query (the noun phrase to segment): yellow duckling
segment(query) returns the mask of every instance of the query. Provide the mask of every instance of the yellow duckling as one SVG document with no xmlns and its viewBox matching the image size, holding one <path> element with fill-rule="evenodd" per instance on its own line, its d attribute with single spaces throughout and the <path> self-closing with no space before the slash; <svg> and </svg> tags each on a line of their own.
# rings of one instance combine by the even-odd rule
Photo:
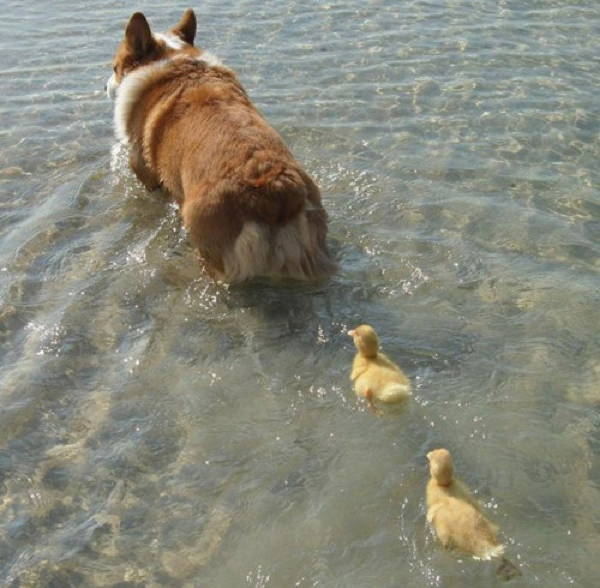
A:
<svg viewBox="0 0 600 588">
<path fill-rule="evenodd" d="M 503 557 L 504 547 L 497 537 L 499 528 L 484 516 L 479 505 L 467 487 L 453 475 L 453 461 L 450 452 L 445 449 L 436 449 L 427 454 L 431 477 L 426 488 L 427 520 L 433 527 L 438 538 L 444 547 L 459 549 L 470 554 L 477 559 L 488 560 L 494 558 L 501 558 L 501 563 L 496 573 L 506 581 L 522 573 L 508 560 Z"/>
<path fill-rule="evenodd" d="M 411 394 L 411 388 L 410 381 L 400 368 L 379 350 L 379 341 L 375 331 L 370 325 L 361 325 L 352 330 L 348 331 L 348 335 L 352 337 L 358 352 L 355 356 L 350 377 L 353 382 L 356 395 L 364 397 L 367 401 L 370 409 L 377 412 L 372 399 L 385 403 L 395 403 L 407 399 Z"/>
</svg>

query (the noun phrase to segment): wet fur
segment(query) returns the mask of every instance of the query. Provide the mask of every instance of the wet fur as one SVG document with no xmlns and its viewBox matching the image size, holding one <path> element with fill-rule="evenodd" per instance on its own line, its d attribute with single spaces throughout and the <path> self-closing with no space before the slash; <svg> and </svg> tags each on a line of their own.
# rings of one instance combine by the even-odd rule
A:
<svg viewBox="0 0 600 588">
<path fill-rule="evenodd" d="M 109 82 L 109 92 L 116 92 L 115 127 L 117 136 L 129 145 L 131 167 L 149 191 L 160 187 L 179 204 L 184 224 L 212 276 L 228 282 L 238 282 L 257 276 L 281 277 L 307 280 L 325 277 L 335 269 L 326 247 L 327 220 L 318 188 L 291 154 L 276 131 L 268 124 L 254 106 L 233 71 L 221 65 L 217 59 L 193 46 L 196 24 L 192 10 L 187 10 L 179 24 L 166 34 L 152 35 L 144 17 L 139 13 L 133 14 L 114 59 L 114 73 Z"/>
</svg>

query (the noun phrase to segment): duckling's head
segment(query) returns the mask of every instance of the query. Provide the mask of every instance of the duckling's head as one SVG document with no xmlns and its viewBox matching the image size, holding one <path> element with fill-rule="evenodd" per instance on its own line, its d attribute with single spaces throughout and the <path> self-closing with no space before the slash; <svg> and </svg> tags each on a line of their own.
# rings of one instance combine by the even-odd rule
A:
<svg viewBox="0 0 600 588">
<path fill-rule="evenodd" d="M 431 477 L 435 479 L 440 486 L 448 486 L 452 483 L 453 475 L 453 461 L 450 452 L 446 449 L 441 448 L 430 451 L 427 456 L 429 463 Z"/>
<path fill-rule="evenodd" d="M 371 358 L 376 357 L 379 349 L 379 343 L 377 335 L 374 329 L 368 325 L 361 325 L 352 330 L 348 331 L 348 335 L 352 337 L 355 345 L 360 354 L 366 357 Z"/>
</svg>

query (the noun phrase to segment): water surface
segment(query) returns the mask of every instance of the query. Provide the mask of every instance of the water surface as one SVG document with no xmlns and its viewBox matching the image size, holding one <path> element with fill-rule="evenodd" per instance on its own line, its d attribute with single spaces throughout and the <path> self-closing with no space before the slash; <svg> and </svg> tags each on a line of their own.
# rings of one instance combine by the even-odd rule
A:
<svg viewBox="0 0 600 588">
<path fill-rule="evenodd" d="M 281 287 L 261 283 L 232 289 L 213 284 L 202 272 L 171 205 L 136 182 L 112 136 L 111 105 L 102 91 L 113 52 L 133 4 L 101 0 L 90 6 L 68 1 L 28 3 L 6 0 L 0 25 L 0 81 L 3 97 L 0 154 L 0 585 L 19 586 L 489 587 L 496 584 L 492 567 L 440 551 L 424 521 L 425 452 L 441 444 L 454 452 L 457 469 L 503 528 L 510 555 L 524 573 L 512 586 L 593 586 L 599 576 L 599 244 L 600 229 L 598 103 L 600 13 L 596 1 L 284 1 L 212 0 L 198 4 L 198 41 L 235 69 L 252 97 L 322 188 L 330 219 L 331 246 L 342 269 L 328 284 Z M 378 419 L 356 403 L 347 378 L 353 352 L 345 331 L 363 321 L 378 328 L 385 351 L 405 367 L 415 384 L 415 399 L 406 410 Z M 175 24 L 185 6 L 169 1 L 145 3 L 148 18 L 159 31 Z"/>
</svg>

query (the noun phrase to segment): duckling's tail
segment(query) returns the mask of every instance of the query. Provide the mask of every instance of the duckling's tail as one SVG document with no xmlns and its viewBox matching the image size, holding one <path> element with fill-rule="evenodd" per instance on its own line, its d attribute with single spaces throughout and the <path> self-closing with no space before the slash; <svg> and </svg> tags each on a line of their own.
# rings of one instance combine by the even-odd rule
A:
<svg viewBox="0 0 600 588">
<path fill-rule="evenodd" d="M 496 570 L 496 574 L 500 579 L 504 581 L 508 581 L 514 578 L 522 575 L 521 571 L 509 560 L 505 557 L 502 557 L 499 565 Z"/>
<path fill-rule="evenodd" d="M 386 386 L 382 391 L 379 396 L 379 400 L 383 402 L 399 402 L 408 398 L 411 394 L 411 388 L 409 384 L 392 383 Z"/>
</svg>

